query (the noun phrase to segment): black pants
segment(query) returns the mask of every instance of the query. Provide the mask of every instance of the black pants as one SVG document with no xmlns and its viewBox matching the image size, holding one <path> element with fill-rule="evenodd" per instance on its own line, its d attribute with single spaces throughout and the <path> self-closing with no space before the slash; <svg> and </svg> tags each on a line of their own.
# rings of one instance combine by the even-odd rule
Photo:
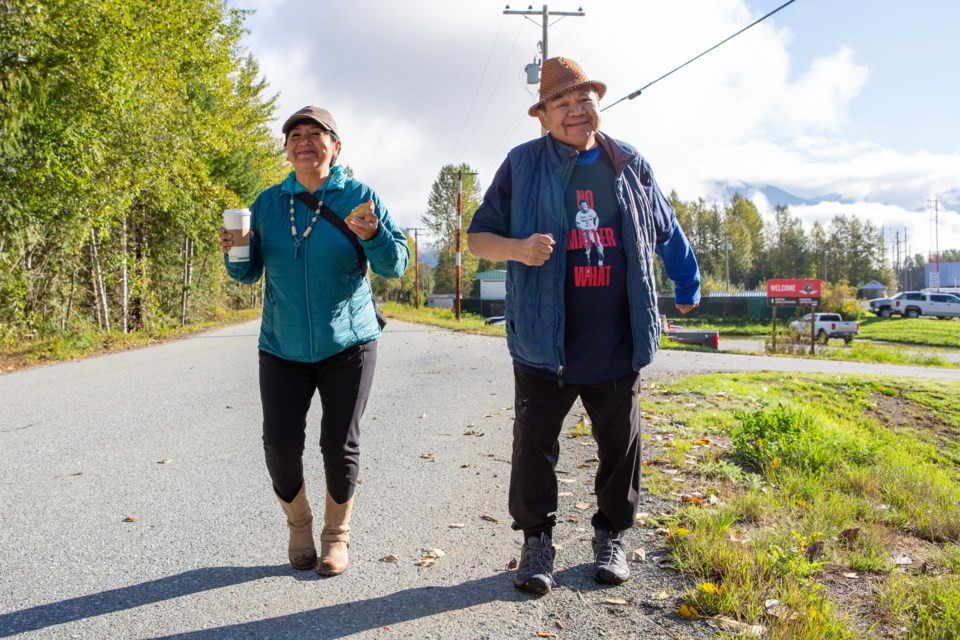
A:
<svg viewBox="0 0 960 640">
<path fill-rule="evenodd" d="M 558 386 L 557 382 L 531 375 L 515 368 L 515 415 L 512 466 L 509 495 L 509 510 L 514 521 L 513 528 L 531 536 L 551 531 L 555 524 L 558 503 L 555 467 L 559 457 L 559 437 L 564 419 L 579 396 L 592 423 L 592 434 L 598 446 L 599 465 L 595 479 L 597 510 L 592 519 L 595 528 L 611 531 L 622 531 L 633 526 L 638 506 L 641 471 L 641 448 L 639 403 L 640 373 L 632 373 L 617 379 L 599 384 Z"/>
<path fill-rule="evenodd" d="M 349 348 L 320 362 L 303 363 L 286 360 L 261 351 L 259 355 L 259 376 L 263 415 L 263 441 L 267 468 L 277 495 L 288 502 L 295 498 L 303 482 L 303 455 L 306 437 L 306 418 L 315 391 L 319 391 L 322 410 L 319 445 L 323 459 L 327 490 L 335 501 L 342 504 L 353 496 L 359 472 L 359 423 L 366 406 L 376 366 L 377 342 L 371 342 Z"/>
</svg>

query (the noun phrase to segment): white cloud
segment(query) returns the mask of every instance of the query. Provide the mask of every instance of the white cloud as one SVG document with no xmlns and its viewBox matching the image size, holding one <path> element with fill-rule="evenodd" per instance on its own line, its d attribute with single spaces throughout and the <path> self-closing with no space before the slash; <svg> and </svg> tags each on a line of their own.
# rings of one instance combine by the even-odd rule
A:
<svg viewBox="0 0 960 640">
<path fill-rule="evenodd" d="M 377 190 L 403 226 L 416 225 L 425 208 L 432 183 L 443 164 L 467 162 L 479 171 L 481 184 L 486 186 L 509 148 L 539 134 L 539 123 L 524 112 L 534 100 L 522 68 L 533 59 L 541 28 L 520 16 L 503 16 L 503 1 L 410 0 L 402 4 L 360 0 L 349 3 L 315 3 L 302 0 L 271 0 L 248 22 L 250 47 L 279 98 L 278 122 L 306 103 L 328 106 L 344 130 L 344 161 Z M 791 53 L 805 35 L 793 35 L 789 9 L 762 23 L 649 88 L 635 100 L 623 102 L 603 113 L 603 130 L 638 147 L 651 162 L 661 186 L 687 200 L 710 198 L 717 183 L 773 185 L 802 197 L 832 194 L 858 205 L 842 205 L 844 212 L 873 220 L 910 221 L 917 251 L 926 251 L 930 227 L 923 205 L 937 193 L 960 192 L 960 149 L 953 155 L 886 148 L 874 141 L 854 114 L 864 91 L 875 78 L 874 70 L 852 45 L 822 51 L 801 69 Z M 585 17 L 564 18 L 550 26 L 550 54 L 576 58 L 591 76 L 607 83 L 606 107 L 757 19 L 742 0 L 684 0 L 638 5 L 628 0 L 584 1 Z M 960 247 L 955 210 L 941 215 L 940 248 Z M 823 215 L 832 205 L 797 212 L 804 219 Z M 899 126 L 901 114 L 889 113 L 889 126 Z"/>
</svg>

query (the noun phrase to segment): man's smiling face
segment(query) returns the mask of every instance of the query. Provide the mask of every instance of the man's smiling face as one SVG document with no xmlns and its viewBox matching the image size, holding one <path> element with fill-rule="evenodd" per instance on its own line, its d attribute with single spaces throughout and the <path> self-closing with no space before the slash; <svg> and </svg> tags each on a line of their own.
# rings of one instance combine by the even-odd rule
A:
<svg viewBox="0 0 960 640">
<path fill-rule="evenodd" d="M 542 127 L 548 131 L 559 141 L 580 151 L 590 149 L 596 144 L 595 137 L 600 125 L 598 95 L 591 85 L 570 91 L 546 102 L 538 114 Z"/>
</svg>

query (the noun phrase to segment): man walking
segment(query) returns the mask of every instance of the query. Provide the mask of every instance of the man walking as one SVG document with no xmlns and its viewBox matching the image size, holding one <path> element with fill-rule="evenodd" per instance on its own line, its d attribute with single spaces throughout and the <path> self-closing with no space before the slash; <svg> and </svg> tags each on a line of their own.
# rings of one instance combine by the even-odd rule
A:
<svg viewBox="0 0 960 640">
<path fill-rule="evenodd" d="M 668 276 L 675 282 L 677 308 L 685 314 L 700 301 L 700 278 L 696 259 L 670 205 L 655 182 L 649 165 L 632 146 L 600 132 L 599 101 L 607 90 L 604 83 L 590 79 L 575 61 L 554 57 L 543 64 L 539 101 L 528 110 L 549 134 L 512 149 L 498 171 L 467 231 L 470 250 L 480 258 L 508 262 L 506 301 L 507 342 L 514 364 L 516 413 L 509 498 L 514 530 L 523 530 L 524 543 L 514 583 L 517 588 L 544 595 L 554 586 L 552 530 L 556 522 L 558 440 L 564 418 L 579 396 L 590 418 L 600 460 L 595 480 L 597 510 L 593 517 L 594 578 L 601 583 L 619 584 L 629 579 L 624 532 L 633 526 L 639 498 L 641 459 L 639 403 L 640 370 L 651 362 L 659 346 L 660 327 L 653 267 L 654 252 L 662 258 Z M 592 212 L 588 230 L 583 229 L 583 202 Z M 599 260 L 591 266 L 590 245 L 596 246 Z"/>
</svg>

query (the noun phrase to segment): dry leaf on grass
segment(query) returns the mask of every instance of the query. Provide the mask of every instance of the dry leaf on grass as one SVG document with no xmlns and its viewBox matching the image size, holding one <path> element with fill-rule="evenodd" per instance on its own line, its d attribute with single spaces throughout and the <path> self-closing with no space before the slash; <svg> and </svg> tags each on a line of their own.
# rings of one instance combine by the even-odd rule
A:
<svg viewBox="0 0 960 640">
<path fill-rule="evenodd" d="M 859 539 L 861 530 L 858 526 L 853 528 L 848 528 L 840 532 L 838 535 L 839 538 L 849 543 L 855 542 Z"/>
<path fill-rule="evenodd" d="M 762 638 L 766 630 L 763 626 L 759 625 L 745 623 L 734 619 L 722 616 L 718 616 L 712 619 L 718 623 L 723 630 L 734 634 L 738 637 L 747 638 Z"/>
</svg>

